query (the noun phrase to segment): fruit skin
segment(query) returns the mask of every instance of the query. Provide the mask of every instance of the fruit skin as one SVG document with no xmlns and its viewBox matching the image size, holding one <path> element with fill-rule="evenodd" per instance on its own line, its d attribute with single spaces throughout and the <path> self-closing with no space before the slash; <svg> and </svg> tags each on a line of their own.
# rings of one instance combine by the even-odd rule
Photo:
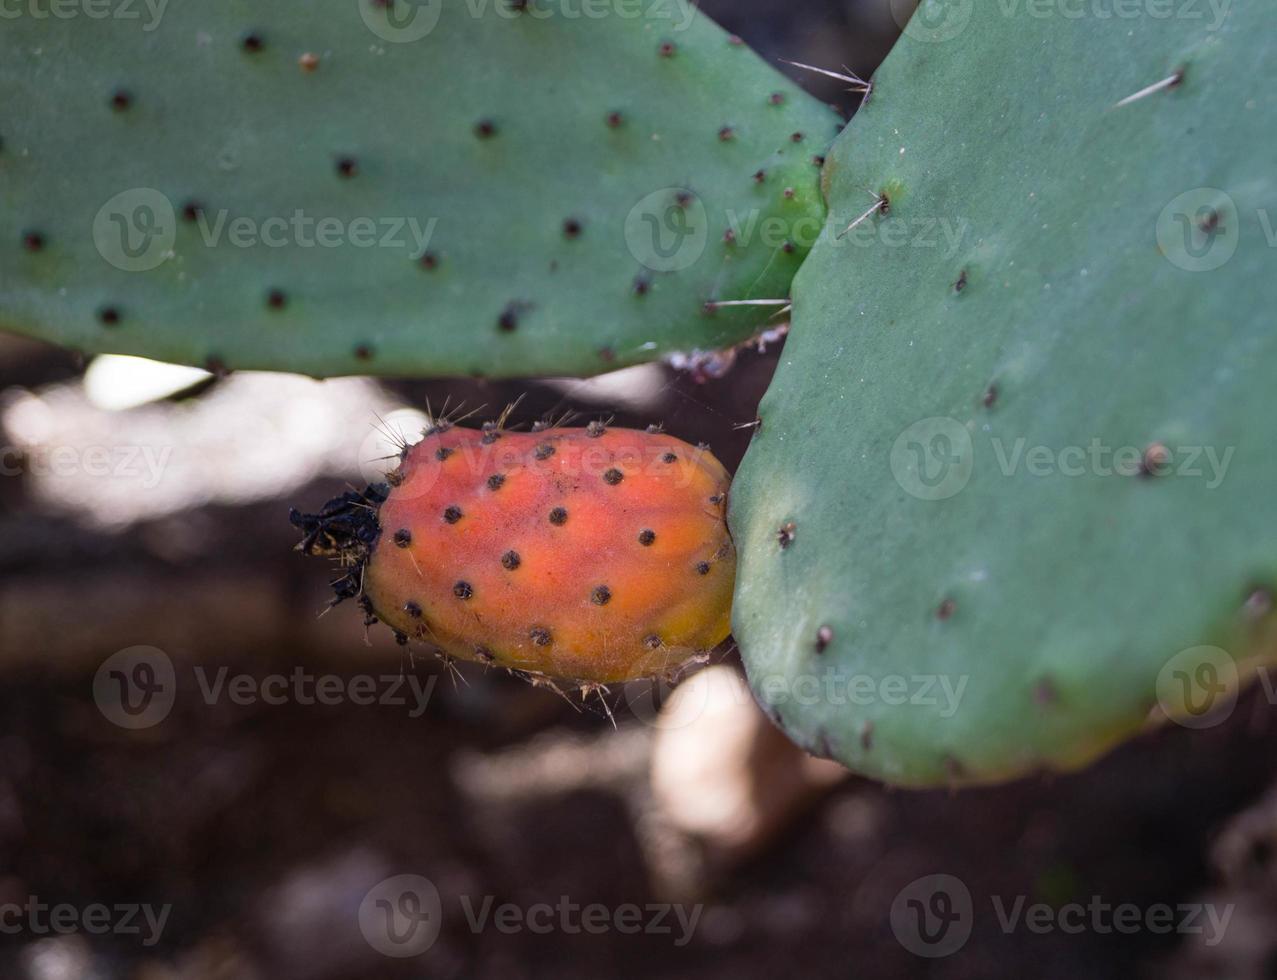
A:
<svg viewBox="0 0 1277 980">
<path fill-rule="evenodd" d="M 369 611 L 403 636 L 432 645 L 447 655 L 538 674 L 603 684 L 670 672 L 713 649 L 728 636 L 736 556 L 725 522 L 729 475 L 709 451 L 658 432 L 605 427 L 597 422 L 588 427 L 519 432 L 437 425 L 405 452 L 377 514 L 381 532 L 363 559 L 363 594 Z"/>
<path fill-rule="evenodd" d="M 934 43 L 906 34 L 876 76 L 873 96 L 828 156 L 830 224 L 795 281 L 793 327 L 776 377 L 759 410 L 763 424 L 733 482 L 731 525 L 740 554 L 734 635 L 758 698 L 797 743 L 889 783 L 922 786 L 986 783 L 1086 764 L 1173 707 L 1187 682 L 1197 704 L 1227 704 L 1232 673 L 1200 648 L 1226 650 L 1239 679 L 1277 658 L 1277 440 L 1274 252 L 1263 227 L 1277 200 L 1277 104 L 1267 80 L 1277 57 L 1277 7 L 1234 4 L 1219 31 L 1193 18 L 1071 19 L 979 3 L 934 5 L 934 12 L 972 11 L 961 37 Z M 1069 446 L 1088 452 L 1092 439 L 1141 452 L 1159 443 L 1176 451 L 1168 473 L 1108 475 L 1089 463 L 1067 475 Z M 924 452 L 929 478 L 964 474 L 950 460 L 971 460 L 969 483 L 936 499 L 912 469 L 893 474 L 893 446 L 913 425 L 932 418 L 947 441 L 906 436 L 904 463 Z M 889 194 L 890 215 L 874 214 L 841 242 L 834 238 L 871 205 L 866 190 Z M 1119 108 L 1117 103 L 1180 70 L 1181 83 Z M 1217 487 L 1204 448 L 1232 458 Z M 1042 476 L 1028 459 L 1043 446 L 1054 466 Z M 955 248 L 937 231 L 967 225 Z M 1022 439 L 1021 465 L 1005 467 Z"/>
<path fill-rule="evenodd" d="M 155 26 L 130 18 L 26 16 L 0 19 L 0 327 L 90 352 L 126 353 L 220 369 L 266 369 L 329 375 L 474 376 L 589 375 L 679 351 L 728 347 L 766 325 L 770 307 L 706 309 L 706 301 L 783 297 L 824 216 L 816 159 L 841 127 L 838 117 L 686 4 L 641 2 L 630 16 L 584 17 L 574 3 L 519 10 L 505 0 L 380 3 L 376 0 L 313 0 L 305 4 L 172 3 Z M 658 232 L 674 268 L 648 273 L 632 249 Z M 406 20 L 428 27 L 435 12 L 439 22 L 415 41 L 394 26 Z"/>
</svg>

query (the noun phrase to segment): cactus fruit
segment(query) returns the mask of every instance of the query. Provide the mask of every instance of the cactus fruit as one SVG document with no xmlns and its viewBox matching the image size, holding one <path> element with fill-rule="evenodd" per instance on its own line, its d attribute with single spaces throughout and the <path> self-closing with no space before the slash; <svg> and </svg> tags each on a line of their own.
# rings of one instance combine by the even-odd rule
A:
<svg viewBox="0 0 1277 980">
<path fill-rule="evenodd" d="M 306 4 L 173 3 L 147 18 L 6 15 L 0 47 L 0 326 L 88 352 L 126 353 L 220 369 L 257 368 L 327 375 L 467 376 L 590 375 L 675 352 L 731 346 L 764 325 L 773 308 L 712 303 L 781 297 L 824 220 L 818 161 L 841 125 L 836 116 L 686 4 L 637 4 L 602 16 L 555 4 L 315 0 Z"/>
<path fill-rule="evenodd" d="M 777 375 L 758 412 L 763 422 L 734 481 L 730 522 L 741 557 L 733 625 L 751 683 L 761 702 L 800 745 L 888 782 L 921 786 L 983 783 L 1083 765 L 1156 718 L 1224 702 L 1261 661 L 1277 658 L 1277 454 L 1274 208 L 1277 203 L 1277 101 L 1267 83 L 1277 51 L 1277 7 L 1234 4 L 1220 25 L 1205 17 L 1070 18 L 1026 4 L 929 4 L 932 21 L 943 13 L 959 37 L 912 25 L 875 77 L 874 95 L 832 150 L 825 170 L 831 221 L 795 281 L 793 327 Z"/>
<path fill-rule="evenodd" d="M 449 656 L 499 665 L 530 674 L 604 683 L 669 672 L 712 649 L 727 637 L 736 558 L 725 521 L 728 474 L 706 447 L 694 447 L 658 431 L 641 432 L 594 423 L 584 428 L 536 427 L 535 432 L 511 432 L 494 422 L 477 431 L 439 421 L 405 452 L 383 487 L 341 498 L 318 515 L 293 515 L 307 533 L 304 550 L 337 553 L 350 568 L 336 584 L 339 599 L 360 593 L 368 615 L 389 624 L 403 640 L 418 640 Z"/>
</svg>

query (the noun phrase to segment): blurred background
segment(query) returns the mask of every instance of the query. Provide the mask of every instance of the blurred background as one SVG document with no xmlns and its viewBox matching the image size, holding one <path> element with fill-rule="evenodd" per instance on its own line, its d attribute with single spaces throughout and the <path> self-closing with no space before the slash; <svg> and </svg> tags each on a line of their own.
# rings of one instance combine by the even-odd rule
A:
<svg viewBox="0 0 1277 980">
<path fill-rule="evenodd" d="M 1277 977 L 1276 738 L 1264 690 L 1252 690 L 1228 717 L 1205 729 L 1152 731 L 1085 772 L 960 793 L 891 791 L 794 750 L 753 707 L 731 649 L 673 690 L 634 683 L 590 699 L 533 687 L 507 675 L 406 652 L 347 605 L 326 616 L 328 569 L 297 554 L 287 507 L 317 508 L 330 497 L 376 478 L 389 434 L 419 430 L 427 402 L 496 411 L 520 397 L 516 421 L 569 411 L 641 426 L 657 420 L 687 442 L 705 441 L 733 469 L 784 340 L 703 366 L 651 365 L 585 381 L 400 383 L 239 373 L 222 378 L 123 357 L 81 362 L 66 353 L 0 334 L 0 976 L 28 978 L 519 978 L 844 976 L 849 977 Z M 705 0 L 703 10 L 765 55 L 870 75 L 900 29 L 888 0 Z M 949 946 L 931 946 L 891 911 L 937 874 L 949 899 L 969 894 L 974 910 Z M 1089 911 L 1081 931 L 1003 926 L 995 911 L 1021 905 L 1136 907 L 1141 925 L 1120 929 Z M 834 81 L 779 65 L 850 116 L 857 100 Z M 170 683 L 167 699 L 121 703 L 119 679 Z M 1177 927 L 1160 929 L 1145 913 L 1165 905 Z M 600 927 L 582 928 L 580 907 L 602 907 Z M 509 919 L 470 920 L 505 905 Z"/>
</svg>

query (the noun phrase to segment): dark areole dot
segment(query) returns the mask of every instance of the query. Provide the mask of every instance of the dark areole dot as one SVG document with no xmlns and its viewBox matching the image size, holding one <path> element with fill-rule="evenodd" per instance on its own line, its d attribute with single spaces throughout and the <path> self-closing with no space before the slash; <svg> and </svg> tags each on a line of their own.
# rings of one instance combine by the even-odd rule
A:
<svg viewBox="0 0 1277 980">
<path fill-rule="evenodd" d="M 417 603 L 409 600 L 404 606 L 404 612 L 412 618 L 420 618 L 422 615 L 422 607 Z"/>
<path fill-rule="evenodd" d="M 534 455 L 537 460 L 545 460 L 554 455 L 555 451 L 554 446 L 547 444 L 543 444 L 536 447 L 534 451 Z"/>
<path fill-rule="evenodd" d="M 355 347 L 353 352 L 356 359 L 363 361 L 367 361 L 372 359 L 374 351 L 370 344 L 360 344 Z"/>
<path fill-rule="evenodd" d="M 605 605 L 612 599 L 612 594 L 609 588 L 605 585 L 600 585 L 593 589 L 591 595 L 591 601 L 597 605 Z"/>
<path fill-rule="evenodd" d="M 953 599 L 947 598 L 942 601 L 937 610 L 936 614 L 939 619 L 944 620 L 950 619 L 956 611 L 956 603 Z"/>
<path fill-rule="evenodd" d="M 512 549 L 502 555 L 501 562 L 504 568 L 510 571 L 516 570 L 521 564 L 521 558 L 517 551 Z"/>
<path fill-rule="evenodd" d="M 183 219 L 189 222 L 195 222 L 203 215 L 205 210 L 202 203 L 196 200 L 186 201 L 182 208 L 182 215 Z"/>
<path fill-rule="evenodd" d="M 115 111 L 120 112 L 127 110 L 131 107 L 133 100 L 132 96 L 128 91 L 120 89 L 113 92 L 111 99 L 111 106 Z"/>
<path fill-rule="evenodd" d="M 797 143 L 801 142 L 804 138 L 804 134 L 801 132 L 794 132 L 790 137 L 792 142 Z"/>
<path fill-rule="evenodd" d="M 622 113 L 618 111 L 613 111 L 608 114 L 606 118 L 607 125 L 612 128 L 618 128 L 624 123 L 624 117 Z"/>
<path fill-rule="evenodd" d="M 676 47 L 674 43 L 669 41 L 664 41 L 659 45 L 658 52 L 661 57 L 672 57 L 676 51 Z"/>
<path fill-rule="evenodd" d="M 98 315 L 99 321 L 105 326 L 114 326 L 120 324 L 122 317 L 118 307 L 108 306 L 99 310 Z"/>
<path fill-rule="evenodd" d="M 449 505 L 443 513 L 443 517 L 446 522 L 450 524 L 455 524 L 460 520 L 463 515 L 461 509 L 455 505 Z"/>
<path fill-rule="evenodd" d="M 549 520 L 553 525 L 560 526 L 564 525 L 568 517 L 568 511 L 561 507 L 556 507 L 549 512 Z"/>
<path fill-rule="evenodd" d="M 518 323 L 518 311 L 515 306 L 510 305 L 498 316 L 498 326 L 501 331 L 506 332 L 512 332 L 517 329 Z"/>
<path fill-rule="evenodd" d="M 42 233 L 35 231 L 28 231 L 23 234 L 22 239 L 23 247 L 29 252 L 38 252 L 43 250 L 46 244 L 46 240 Z"/>
<path fill-rule="evenodd" d="M 453 587 L 453 593 L 455 597 L 464 600 L 470 599 L 473 595 L 473 588 L 467 581 L 457 581 Z"/>
<path fill-rule="evenodd" d="M 766 178 L 766 173 L 764 169 L 759 169 L 754 173 L 753 178 L 754 182 L 760 184 L 764 182 Z"/>
<path fill-rule="evenodd" d="M 432 270 L 437 268 L 440 260 L 436 252 L 430 251 L 426 251 L 421 256 L 419 260 L 421 266 L 425 269 Z"/>
<path fill-rule="evenodd" d="M 603 473 L 603 478 L 606 483 L 613 486 L 620 484 L 624 478 L 624 474 L 620 469 L 612 468 Z"/>
<path fill-rule="evenodd" d="M 658 635 L 653 634 L 646 636 L 643 642 L 646 648 L 652 650 L 659 649 L 662 645 L 662 640 Z"/>
<path fill-rule="evenodd" d="M 411 544 L 412 538 L 411 532 L 405 528 L 401 528 L 394 533 L 393 538 L 395 545 L 401 548 L 406 548 Z"/>
<path fill-rule="evenodd" d="M 486 139 L 490 138 L 496 134 L 496 124 L 490 119 L 484 119 L 476 123 L 474 129 L 475 135 L 481 139 Z"/>
<path fill-rule="evenodd" d="M 677 455 L 673 452 L 667 452 L 662 456 L 662 460 L 664 463 L 671 464 L 677 461 Z"/>
<path fill-rule="evenodd" d="M 639 533 L 638 538 L 639 543 L 644 546 L 649 546 L 653 544 L 656 538 L 656 535 L 654 531 L 650 529 L 644 529 Z"/>
<path fill-rule="evenodd" d="M 440 446 L 436 451 L 435 455 L 437 460 L 441 462 L 445 461 L 453 454 L 454 450 L 449 447 Z"/>
<path fill-rule="evenodd" d="M 699 575 L 707 575 L 712 567 L 708 561 L 701 561 L 694 567 Z"/>
<path fill-rule="evenodd" d="M 261 53 L 265 46 L 264 38 L 256 32 L 245 34 L 241 41 L 241 46 L 244 51 L 251 54 Z"/>
<path fill-rule="evenodd" d="M 552 641 L 552 637 L 550 631 L 542 627 L 534 627 L 529 634 L 530 638 L 535 645 L 540 646 L 548 646 Z"/>
<path fill-rule="evenodd" d="M 651 285 L 650 281 L 646 276 L 640 275 L 633 280 L 632 287 L 633 292 L 639 296 L 643 296 L 647 294 Z"/>
<path fill-rule="evenodd" d="M 575 218 L 569 218 L 564 221 L 562 226 L 564 235 L 569 238 L 575 238 L 579 237 L 582 231 L 582 225 L 581 221 Z"/>
<path fill-rule="evenodd" d="M 783 93 L 779 92 L 773 92 L 768 99 L 769 104 L 774 105 L 782 105 L 785 101 L 785 97 Z"/>
<path fill-rule="evenodd" d="M 502 474 L 493 474 L 487 478 L 487 485 L 489 489 L 494 491 L 500 489 L 504 484 L 506 480 L 506 476 Z"/>
<path fill-rule="evenodd" d="M 344 178 L 352 178 L 358 174 L 358 164 L 355 158 L 347 156 L 338 158 L 335 165 L 338 175 Z"/>
<path fill-rule="evenodd" d="M 731 141 L 735 136 L 734 128 L 730 126 L 722 126 L 718 131 L 717 135 L 720 141 Z"/>
<path fill-rule="evenodd" d="M 287 304 L 287 296 L 281 289 L 273 289 L 268 292 L 266 299 L 267 305 L 270 309 L 277 310 L 283 309 Z"/>
</svg>

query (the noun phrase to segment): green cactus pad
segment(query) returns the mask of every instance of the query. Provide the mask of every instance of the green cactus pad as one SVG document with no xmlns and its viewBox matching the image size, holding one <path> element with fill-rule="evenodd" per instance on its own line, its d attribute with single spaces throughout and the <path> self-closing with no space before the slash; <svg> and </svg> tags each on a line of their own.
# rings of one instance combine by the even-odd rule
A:
<svg viewBox="0 0 1277 980">
<path fill-rule="evenodd" d="M 705 308 L 707 301 L 781 297 L 824 220 L 817 162 L 840 126 L 833 114 L 683 3 L 607 5 L 326 0 L 297 5 L 176 1 L 103 18 L 75 4 L 68 18 L 20 15 L 4 20 L 0 46 L 0 326 L 88 352 L 134 353 L 184 363 L 335 374 L 470 375 L 590 374 L 675 351 L 727 346 L 750 336 L 775 310 L 762 307 Z"/>
<path fill-rule="evenodd" d="M 931 4 L 881 68 L 870 101 L 834 147 L 826 168 L 830 223 L 794 283 L 795 318 L 779 372 L 760 409 L 761 426 L 732 490 L 731 524 L 740 555 L 733 625 L 755 693 L 797 743 L 867 774 L 904 785 L 974 784 L 1083 765 L 1159 716 L 1209 726 L 1235 700 L 1237 685 L 1277 652 L 1273 610 L 1277 573 L 1277 292 L 1277 96 L 1270 81 L 1277 52 L 1277 10 L 1260 4 L 1234 5 L 1224 18 L 1071 18 L 1034 4 Z"/>
</svg>

